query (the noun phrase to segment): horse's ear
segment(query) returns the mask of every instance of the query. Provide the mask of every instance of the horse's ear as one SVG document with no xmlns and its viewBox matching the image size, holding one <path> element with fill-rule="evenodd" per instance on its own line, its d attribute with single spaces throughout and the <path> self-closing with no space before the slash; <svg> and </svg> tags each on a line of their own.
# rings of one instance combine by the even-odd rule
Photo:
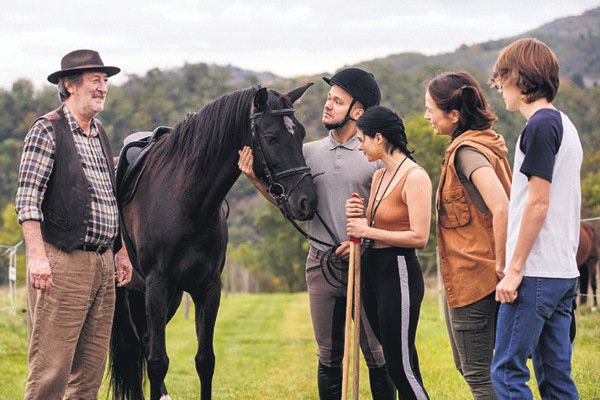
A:
<svg viewBox="0 0 600 400">
<path fill-rule="evenodd" d="M 254 112 L 261 112 L 267 110 L 268 93 L 266 88 L 260 88 L 254 95 L 253 106 L 254 104 Z"/>
<path fill-rule="evenodd" d="M 309 82 L 303 86 L 294 89 L 287 93 L 286 95 L 290 100 L 292 104 L 296 102 L 305 92 L 309 87 L 313 85 L 313 82 Z"/>
</svg>

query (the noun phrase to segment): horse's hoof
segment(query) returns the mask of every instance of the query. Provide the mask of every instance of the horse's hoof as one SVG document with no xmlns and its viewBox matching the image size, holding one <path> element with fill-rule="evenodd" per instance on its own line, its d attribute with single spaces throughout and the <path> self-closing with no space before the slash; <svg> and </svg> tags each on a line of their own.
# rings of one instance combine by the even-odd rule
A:
<svg viewBox="0 0 600 400">
<path fill-rule="evenodd" d="M 161 396 L 160 400 L 172 400 L 170 396 L 168 394 L 166 395 Z"/>
<path fill-rule="evenodd" d="M 595 307 L 592 307 L 592 311 L 595 312 L 597 311 L 597 307 L 593 306 Z"/>
</svg>

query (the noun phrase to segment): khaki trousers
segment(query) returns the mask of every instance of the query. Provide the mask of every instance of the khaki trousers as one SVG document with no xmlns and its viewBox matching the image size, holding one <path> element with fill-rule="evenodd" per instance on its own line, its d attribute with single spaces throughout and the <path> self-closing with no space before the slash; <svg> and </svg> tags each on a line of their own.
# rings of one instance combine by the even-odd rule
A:
<svg viewBox="0 0 600 400">
<path fill-rule="evenodd" d="M 112 324 L 115 298 L 114 257 L 110 249 L 103 254 L 78 250 L 66 253 L 49 244 L 45 244 L 46 251 L 50 264 L 54 286 L 48 295 L 28 285 L 29 303 L 32 321 L 32 330 L 29 348 L 29 373 L 26 390 L 25 399 L 75 399 L 79 400 L 96 399 L 104 373 Z"/>
</svg>

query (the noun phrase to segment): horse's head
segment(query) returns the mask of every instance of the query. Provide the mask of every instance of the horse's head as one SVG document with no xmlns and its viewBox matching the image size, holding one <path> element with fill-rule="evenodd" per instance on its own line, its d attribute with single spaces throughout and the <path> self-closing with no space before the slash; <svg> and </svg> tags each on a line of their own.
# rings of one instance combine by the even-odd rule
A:
<svg viewBox="0 0 600 400">
<path fill-rule="evenodd" d="M 256 176 L 266 184 L 270 193 L 277 201 L 284 212 L 289 212 L 294 219 L 305 220 L 312 218 L 317 209 L 317 195 L 310 170 L 306 165 L 302 151 L 305 130 L 303 126 L 294 115 L 293 103 L 313 84 L 310 83 L 295 89 L 284 95 L 272 90 L 261 88 L 254 95 L 251 117 L 252 121 L 252 144 L 254 156 L 254 163 L 253 168 Z"/>
</svg>

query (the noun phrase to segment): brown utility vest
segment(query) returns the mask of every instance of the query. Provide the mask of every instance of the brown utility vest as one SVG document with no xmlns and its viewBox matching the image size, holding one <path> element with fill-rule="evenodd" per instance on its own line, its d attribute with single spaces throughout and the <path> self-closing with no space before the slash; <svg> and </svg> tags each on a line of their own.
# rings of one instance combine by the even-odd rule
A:
<svg viewBox="0 0 600 400">
<path fill-rule="evenodd" d="M 440 266 L 445 288 L 445 293 L 450 307 L 462 307 L 481 299 L 494 291 L 498 281 L 495 271 L 495 243 L 492 224 L 493 216 L 489 209 L 484 214 L 476 207 L 467 191 L 461 183 L 455 165 L 455 159 L 458 149 L 462 146 L 470 146 L 478 150 L 488 159 L 507 195 L 509 197 L 512 175 L 506 155 L 507 151 L 503 137 L 490 130 L 485 131 L 466 131 L 455 139 L 447 149 L 442 163 L 440 181 L 436 197 L 437 225 L 436 232 Z"/>
<path fill-rule="evenodd" d="M 88 223 L 91 209 L 91 185 L 86 177 L 76 148 L 72 131 L 61 105 L 61 107 L 39 118 L 48 120 L 52 125 L 55 136 L 55 144 L 54 163 L 42 204 L 42 212 L 44 217 L 41 226 L 43 240 L 66 252 L 70 252 L 84 243 Z M 114 171 L 113 158 L 108 138 L 104 129 L 98 120 L 95 120 L 101 145 L 108 167 L 108 171 Z M 114 193 L 116 185 L 114 174 L 110 174 L 111 181 Z"/>
</svg>

